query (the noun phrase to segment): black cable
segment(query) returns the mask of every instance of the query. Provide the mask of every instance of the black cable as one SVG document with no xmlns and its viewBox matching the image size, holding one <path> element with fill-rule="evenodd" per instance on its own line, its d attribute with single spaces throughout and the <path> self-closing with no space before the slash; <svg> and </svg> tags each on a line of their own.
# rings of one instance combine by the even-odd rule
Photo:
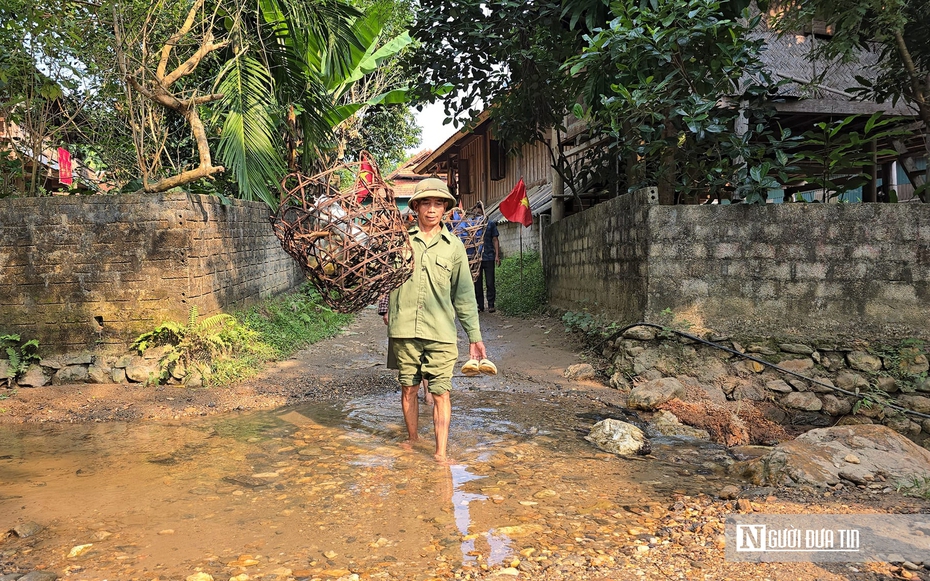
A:
<svg viewBox="0 0 930 581">
<path fill-rule="evenodd" d="M 835 391 L 861 399 L 866 399 L 868 396 L 842 389 L 819 381 L 790 370 L 782 368 L 775 364 L 761 359 L 686 333 L 651 323 L 639 322 L 627 326 L 617 331 L 603 341 L 601 345 L 616 338 L 632 328 L 642 326 L 655 328 L 665 332 L 671 332 L 688 339 L 750 360 L 772 368 L 782 373 L 788 374 Z M 890 403 L 882 403 L 883 407 L 887 407 L 909 414 L 923 418 L 930 419 L 930 415 L 912 410 Z"/>
</svg>

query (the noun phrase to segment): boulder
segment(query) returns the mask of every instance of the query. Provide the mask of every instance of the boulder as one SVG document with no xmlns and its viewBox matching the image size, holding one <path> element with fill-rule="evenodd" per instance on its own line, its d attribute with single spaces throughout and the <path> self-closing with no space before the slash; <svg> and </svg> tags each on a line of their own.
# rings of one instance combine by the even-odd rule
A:
<svg viewBox="0 0 930 581">
<path fill-rule="evenodd" d="M 19 379 L 17 383 L 22 387 L 41 387 L 47 385 L 50 379 L 39 365 L 31 365 Z"/>
<path fill-rule="evenodd" d="M 851 410 L 851 404 L 845 399 L 841 399 L 831 394 L 826 394 L 821 396 L 821 400 L 823 404 L 822 411 L 832 416 L 842 416 L 848 414 Z"/>
<path fill-rule="evenodd" d="M 628 393 L 631 389 L 631 385 L 625 374 L 620 371 L 616 371 L 610 378 L 609 383 L 610 387 Z"/>
<path fill-rule="evenodd" d="M 849 371 L 844 371 L 837 374 L 835 383 L 837 387 L 849 391 L 854 391 L 858 388 L 863 389 L 868 388 L 869 385 L 867 380 L 860 375 Z"/>
<path fill-rule="evenodd" d="M 804 358 L 802 359 L 787 359 L 778 363 L 778 366 L 783 369 L 800 374 L 806 374 L 814 368 L 814 361 L 809 358 Z"/>
<path fill-rule="evenodd" d="M 638 326 L 625 330 L 622 337 L 629 339 L 633 339 L 643 341 L 649 341 L 655 339 L 656 335 L 656 331 L 653 327 Z"/>
<path fill-rule="evenodd" d="M 841 479 L 871 481 L 880 474 L 891 484 L 915 478 L 930 478 L 930 450 L 923 448 L 886 426 L 869 424 L 865 425 L 844 425 L 812 430 L 791 441 L 781 443 L 766 455 L 754 461 L 755 465 L 745 472 L 752 476 L 756 484 L 784 485 L 791 484 L 821 486 L 836 485 Z M 860 463 L 854 464 L 845 460 L 850 455 L 856 457 Z"/>
<path fill-rule="evenodd" d="M 803 344 L 785 343 L 779 345 L 779 349 L 784 352 L 789 353 L 803 355 L 811 355 L 814 353 L 814 349 L 811 346 Z"/>
<path fill-rule="evenodd" d="M 595 424 L 585 439 L 604 451 L 620 455 L 644 454 L 649 452 L 649 445 L 645 435 L 640 429 L 633 425 L 619 420 L 607 418 Z"/>
<path fill-rule="evenodd" d="M 847 354 L 846 358 L 848 363 L 851 368 L 859 371 L 873 373 L 882 369 L 882 362 L 881 358 L 864 351 L 852 351 Z"/>
<path fill-rule="evenodd" d="M 648 411 L 652 411 L 659 405 L 669 401 L 674 398 L 684 398 L 686 391 L 685 387 L 678 379 L 672 378 L 659 378 L 635 387 L 628 396 L 627 405 L 630 409 L 639 409 Z"/>
<path fill-rule="evenodd" d="M 788 385 L 789 384 L 782 380 L 774 380 L 766 382 L 765 386 L 768 390 L 783 393 L 791 393 L 793 390 L 792 386 Z"/>
<path fill-rule="evenodd" d="M 585 380 L 590 380 L 596 378 L 597 374 L 596 370 L 589 363 L 580 363 L 578 364 L 574 364 L 568 367 L 563 373 L 564 377 L 569 379 L 578 381 Z"/>
<path fill-rule="evenodd" d="M 899 388 L 897 382 L 894 377 L 886 376 L 879 376 L 876 380 L 876 385 L 878 389 L 883 391 L 887 393 L 892 393 L 897 392 Z"/>
<path fill-rule="evenodd" d="M 87 368 L 83 365 L 67 365 L 58 370 L 55 374 L 52 381 L 55 385 L 60 384 L 83 383 L 87 381 L 88 377 Z"/>
<path fill-rule="evenodd" d="M 160 375 L 160 368 L 157 360 L 148 360 L 138 356 L 134 356 L 126 367 L 125 372 L 128 379 L 134 382 L 146 382 Z"/>
<path fill-rule="evenodd" d="M 903 395 L 896 399 L 897 403 L 901 406 L 917 412 L 926 414 L 930 413 L 930 398 L 924 396 L 912 395 Z"/>
<path fill-rule="evenodd" d="M 900 349 L 898 361 L 898 369 L 905 374 L 909 374 L 916 375 L 927 372 L 930 368 L 930 364 L 925 354 L 915 347 L 905 347 Z"/>
<path fill-rule="evenodd" d="M 670 412 L 662 410 L 654 415 L 647 427 L 648 432 L 651 437 L 663 436 L 693 438 L 704 440 L 709 440 L 710 436 L 707 431 L 682 424 L 676 416 Z"/>
<path fill-rule="evenodd" d="M 781 403 L 786 407 L 806 411 L 821 411 L 823 404 L 817 395 L 811 392 L 792 392 L 787 394 L 780 399 Z"/>
</svg>

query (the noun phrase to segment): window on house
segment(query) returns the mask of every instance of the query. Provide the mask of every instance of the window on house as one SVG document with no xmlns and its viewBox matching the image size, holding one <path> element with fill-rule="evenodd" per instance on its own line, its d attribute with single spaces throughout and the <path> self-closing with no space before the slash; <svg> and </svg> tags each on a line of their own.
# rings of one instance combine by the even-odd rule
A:
<svg viewBox="0 0 930 581">
<path fill-rule="evenodd" d="M 490 165 L 490 179 L 493 181 L 498 181 L 506 178 L 506 163 L 507 161 L 506 150 L 501 141 L 492 139 L 489 143 Z"/>
<path fill-rule="evenodd" d="M 469 159 L 460 159 L 458 162 L 458 195 L 463 196 L 472 193 L 470 168 L 469 167 Z"/>
</svg>

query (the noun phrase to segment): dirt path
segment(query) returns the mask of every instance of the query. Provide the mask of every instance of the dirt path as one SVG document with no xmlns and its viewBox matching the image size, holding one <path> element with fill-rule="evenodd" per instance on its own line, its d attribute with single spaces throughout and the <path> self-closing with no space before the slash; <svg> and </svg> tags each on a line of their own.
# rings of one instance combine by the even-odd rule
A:
<svg viewBox="0 0 930 581">
<path fill-rule="evenodd" d="M 866 580 L 893 578 L 930 580 L 930 569 L 886 564 L 752 564 L 727 562 L 723 556 L 723 523 L 727 514 L 746 512 L 786 514 L 839 513 L 930 513 L 930 503 L 863 487 L 837 490 L 753 488 L 742 482 L 740 499 L 722 500 L 717 494 L 729 481 L 726 477 L 703 477 L 701 467 L 709 458 L 683 456 L 622 460 L 589 447 L 579 437 L 594 416 L 622 417 L 620 393 L 596 382 L 572 382 L 561 376 L 565 367 L 585 360 L 580 347 L 559 321 L 547 318 L 511 319 L 494 314 L 482 317 L 482 328 L 490 355 L 501 371 L 499 376 L 456 381 L 457 399 L 472 410 L 486 409 L 488 401 L 507 402 L 511 420 L 540 430 L 510 434 L 489 459 L 472 451 L 471 469 L 493 480 L 479 490 L 489 500 L 475 519 L 495 523 L 512 518 L 511 532 L 525 548 L 513 560 L 488 568 L 442 568 L 443 573 L 418 578 L 579 580 L 634 579 L 788 579 L 803 581 L 847 579 Z M 386 340 L 381 319 L 369 308 L 341 335 L 322 342 L 246 382 L 227 389 L 195 389 L 114 385 L 73 385 L 19 390 L 0 401 L 0 423 L 129 421 L 170 420 L 173 426 L 192 424 L 195 418 L 246 410 L 267 410 L 308 402 L 342 402 L 396 391 L 395 374 L 384 367 Z M 81 533 L 62 528 L 58 538 L 35 543 L 0 532 L 0 579 L 6 565 L 22 570 L 41 566 L 55 570 L 65 551 L 48 549 L 54 539 L 67 549 Z M 207 500 L 245 498 L 266 511 L 275 511 L 311 486 L 294 473 L 284 492 L 231 492 L 231 483 L 192 491 Z M 520 422 L 522 397 L 556 402 L 557 415 L 547 418 L 571 425 L 570 444 L 543 436 L 547 417 Z M 294 447 L 275 444 L 259 454 L 251 448 L 242 449 L 242 463 L 260 462 L 272 467 L 304 464 L 306 456 L 292 457 Z M 290 575 L 277 574 L 278 579 L 359 579 L 348 572 L 325 575 L 343 568 L 320 565 L 301 576 L 292 565 Z M 145 463 L 150 471 L 166 462 L 177 462 L 176 481 L 188 475 L 183 453 Z M 376 497 L 370 513 L 355 517 L 352 527 L 383 518 L 386 509 Z M 430 483 L 428 466 L 405 460 L 416 470 L 410 482 Z M 326 469 L 330 479 L 354 468 L 346 461 L 330 461 Z M 283 526 L 282 556 L 303 541 L 286 537 L 294 526 Z M 466 450 L 467 432 L 453 432 L 453 453 Z M 208 561 L 192 564 L 224 571 L 224 580 L 238 569 Z M 214 526 L 217 547 L 226 546 L 231 529 Z M 368 433 L 381 451 L 394 434 Z M 323 488 L 313 504 L 329 503 L 340 497 Z M 400 473 L 379 476 L 379 486 L 395 486 Z M 114 521 L 128 537 L 130 528 L 116 507 Z M 388 571 L 397 564 L 397 557 L 369 570 Z M 191 468 L 213 470 L 210 460 L 194 461 Z M 355 502 L 328 513 L 336 515 L 358 508 Z M 60 517 L 72 526 L 87 526 L 77 517 Z M 96 566 L 114 567 L 101 552 Z M 448 514 L 428 521 L 447 527 Z M 363 576 L 359 578 L 408 579 L 402 576 Z M 530 537 L 519 538 L 520 529 L 537 531 Z M 357 457 L 360 451 L 347 447 L 342 453 Z M 578 416 L 576 409 L 590 410 L 591 418 Z M 449 547 L 441 543 L 434 549 L 444 554 Z M 36 494 L 24 488 L 18 499 Z M 398 515 L 410 508 L 401 502 Z M 396 556 L 403 562 L 405 555 L 399 548 Z"/>
<path fill-rule="evenodd" d="M 339 400 L 350 396 L 396 389 L 396 375 L 385 367 L 386 340 L 385 329 L 376 313 L 370 308 L 363 311 L 350 326 L 339 335 L 300 352 L 293 358 L 273 365 L 258 376 L 229 388 L 205 388 L 191 389 L 175 386 L 148 387 L 138 384 L 79 384 L 0 390 L 0 423 L 101 421 L 151 419 L 177 419 L 187 416 L 202 416 L 233 411 L 271 409 L 304 401 Z M 594 389 L 610 396 L 612 391 L 595 382 L 572 383 L 561 377 L 564 368 L 580 361 L 580 350 L 560 322 L 547 318 L 511 319 L 487 313 L 482 320 L 482 328 L 490 353 L 502 371 L 500 378 L 479 382 L 480 386 L 526 391 L 561 389 Z M 464 339 L 459 351 L 465 352 Z"/>
</svg>

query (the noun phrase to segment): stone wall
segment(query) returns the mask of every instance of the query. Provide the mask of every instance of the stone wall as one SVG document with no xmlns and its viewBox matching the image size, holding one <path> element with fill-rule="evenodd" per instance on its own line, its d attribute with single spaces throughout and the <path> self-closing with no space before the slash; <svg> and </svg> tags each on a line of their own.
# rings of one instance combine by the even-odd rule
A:
<svg viewBox="0 0 930 581">
<path fill-rule="evenodd" d="M 632 397 L 642 402 L 653 381 L 674 377 L 680 384 L 679 394 L 666 393 L 664 398 L 649 394 L 649 406 L 635 405 L 640 409 L 654 409 L 673 397 L 739 413 L 754 407 L 768 420 L 787 427 L 795 432 L 817 427 L 848 424 L 882 424 L 930 448 L 930 384 L 927 345 L 919 341 L 891 344 L 824 342 L 786 342 L 718 337 L 714 343 L 732 351 L 726 351 L 673 334 L 664 335 L 652 327 L 637 326 L 605 344 L 601 354 L 615 371 L 610 381 L 612 387 L 627 392 L 636 384 Z M 693 412 L 678 418 L 682 423 L 703 427 Z M 744 440 L 737 444 L 769 443 Z M 752 360 L 731 352 L 748 354 Z"/>
<path fill-rule="evenodd" d="M 24 339 L 39 339 L 42 354 L 123 348 L 141 333 L 168 319 L 184 321 L 194 305 L 201 315 L 209 315 L 296 287 L 304 278 L 294 262 L 283 251 L 268 222 L 268 208 L 262 203 L 236 201 L 225 207 L 217 198 L 174 193 L 153 195 L 73 196 L 0 200 L 0 333 L 17 333 Z"/>
<path fill-rule="evenodd" d="M 543 264 L 551 306 L 576 311 L 586 309 L 611 315 L 624 322 L 641 321 L 650 302 L 647 273 L 650 262 L 648 241 L 650 212 L 654 207 L 646 204 L 646 193 L 616 198 L 547 226 L 543 232 Z"/>
<path fill-rule="evenodd" d="M 549 226 L 544 232 L 543 252 L 552 305 L 567 310 L 591 309 L 621 323 L 660 322 L 665 308 L 697 327 L 732 334 L 805 338 L 881 338 L 930 336 L 930 207 L 919 204 L 813 204 L 662 206 L 650 204 L 644 194 L 620 197 Z"/>
<path fill-rule="evenodd" d="M 509 222 L 505 223 L 499 223 L 498 227 L 499 237 L 499 242 L 502 258 L 520 255 L 521 243 L 521 234 L 522 236 L 522 248 L 524 253 L 533 252 L 538 252 L 540 239 L 540 225 L 538 221 L 528 228 L 524 227 L 522 224 Z"/>
</svg>

